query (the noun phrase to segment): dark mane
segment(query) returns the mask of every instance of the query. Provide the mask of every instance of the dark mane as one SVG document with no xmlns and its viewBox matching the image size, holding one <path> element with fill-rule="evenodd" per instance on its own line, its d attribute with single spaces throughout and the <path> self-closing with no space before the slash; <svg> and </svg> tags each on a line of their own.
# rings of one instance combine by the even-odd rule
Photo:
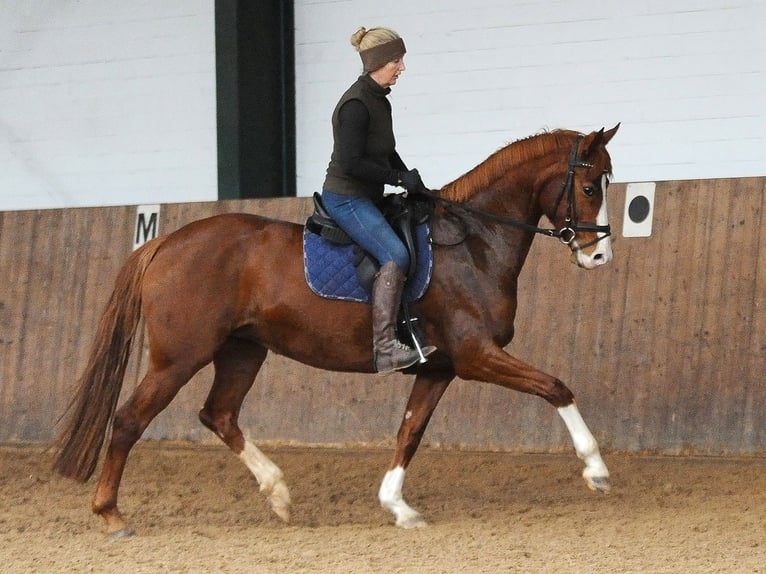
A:
<svg viewBox="0 0 766 574">
<path fill-rule="evenodd" d="M 554 130 L 539 133 L 513 142 L 496 151 L 483 162 L 460 177 L 444 186 L 440 192 L 443 197 L 455 201 L 465 201 L 478 191 L 486 188 L 495 181 L 512 166 L 537 158 L 564 147 L 570 147 L 573 138 L 579 133 L 569 130 Z"/>
</svg>

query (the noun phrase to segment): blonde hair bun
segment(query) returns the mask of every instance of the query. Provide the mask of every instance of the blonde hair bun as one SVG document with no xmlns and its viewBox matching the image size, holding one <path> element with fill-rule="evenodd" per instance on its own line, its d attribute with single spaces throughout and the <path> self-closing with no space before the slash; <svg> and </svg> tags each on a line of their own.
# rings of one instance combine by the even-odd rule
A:
<svg viewBox="0 0 766 574">
<path fill-rule="evenodd" d="M 350 37 L 350 43 L 358 51 L 363 51 L 374 47 L 400 38 L 399 34 L 389 28 L 381 27 L 376 27 L 369 29 L 361 27 Z"/>
<path fill-rule="evenodd" d="M 350 38 L 351 45 L 359 52 L 362 40 L 367 33 L 367 29 L 364 27 L 360 27 Z"/>
</svg>

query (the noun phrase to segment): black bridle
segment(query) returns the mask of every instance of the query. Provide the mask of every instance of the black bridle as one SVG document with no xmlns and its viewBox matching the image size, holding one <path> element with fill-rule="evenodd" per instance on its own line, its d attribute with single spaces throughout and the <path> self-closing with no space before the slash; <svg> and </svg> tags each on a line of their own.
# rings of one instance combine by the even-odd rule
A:
<svg viewBox="0 0 766 574">
<path fill-rule="evenodd" d="M 594 244 L 611 235 L 610 224 L 604 225 L 581 223 L 577 223 L 574 193 L 575 168 L 590 168 L 594 165 L 578 159 L 580 142 L 584 137 L 578 136 L 572 146 L 568 159 L 568 169 L 553 209 L 554 215 L 566 193 L 567 199 L 567 214 L 565 218 L 565 226 L 559 229 L 544 228 L 473 207 L 465 203 L 443 198 L 427 190 L 417 192 L 434 200 L 496 222 L 550 237 L 558 238 L 561 242 L 574 250 L 581 250 Z M 592 232 L 604 234 L 586 244 L 572 247 L 576 234 L 581 231 Z M 605 193 L 602 200 L 606 201 Z"/>
<path fill-rule="evenodd" d="M 567 214 L 565 218 L 565 226 L 556 233 L 562 243 L 571 246 L 578 231 L 586 231 L 604 234 L 586 244 L 576 246 L 580 250 L 590 246 L 611 235 L 611 228 L 609 224 L 605 225 L 578 223 L 576 217 L 576 209 L 574 197 L 575 168 L 592 168 L 593 164 L 578 159 L 580 144 L 583 136 L 578 136 L 572 146 L 568 160 L 568 170 L 555 204 L 553 212 L 555 214 L 564 194 L 567 193 Z M 606 195 L 602 192 L 602 201 L 606 201 Z"/>
</svg>

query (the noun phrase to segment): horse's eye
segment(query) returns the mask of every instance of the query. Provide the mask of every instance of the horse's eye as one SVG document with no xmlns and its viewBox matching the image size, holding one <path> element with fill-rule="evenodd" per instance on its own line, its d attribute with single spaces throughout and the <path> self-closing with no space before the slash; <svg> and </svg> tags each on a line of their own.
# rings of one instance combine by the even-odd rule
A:
<svg viewBox="0 0 766 574">
<path fill-rule="evenodd" d="M 596 189 L 592 186 L 584 186 L 583 188 L 583 192 L 586 196 L 590 197 L 594 195 Z"/>
</svg>

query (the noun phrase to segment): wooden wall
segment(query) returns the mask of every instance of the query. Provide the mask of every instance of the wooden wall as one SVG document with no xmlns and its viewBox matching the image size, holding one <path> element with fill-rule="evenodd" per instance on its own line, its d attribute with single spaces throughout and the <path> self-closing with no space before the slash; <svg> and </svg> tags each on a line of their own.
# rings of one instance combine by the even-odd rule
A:
<svg viewBox="0 0 766 574">
<path fill-rule="evenodd" d="M 766 384 L 766 247 L 764 178 L 657 183 L 653 236 L 649 238 L 621 238 L 624 185 L 610 189 L 611 222 L 615 231 L 615 260 L 610 266 L 587 273 L 570 264 L 567 251 L 551 238 L 537 238 L 521 276 L 517 337 L 508 350 L 570 384 L 585 418 L 604 449 L 684 454 L 766 454 Z M 0 428 L 0 442 L 49 442 L 87 358 L 90 342 L 116 273 L 132 247 L 135 207 L 115 207 L 0 213 Z M 383 378 L 318 371 L 279 357 L 269 358 L 243 408 L 241 422 L 247 433 L 257 440 L 303 444 L 392 444 L 411 381 L 400 375 Z M 475 382 L 455 381 L 438 408 L 424 442 L 449 447 L 535 451 L 569 451 L 568 433 L 552 408 L 541 400 Z M 306 198 L 162 205 L 161 233 L 167 233 L 190 221 L 224 211 L 250 211 L 303 222 L 310 208 L 310 200 Z M 196 414 L 210 385 L 211 371 L 206 367 L 148 429 L 145 438 L 215 442 L 215 438 L 197 422 Z M 123 389 L 129 393 L 141 377 L 146 351 L 139 340 Z"/>
</svg>

